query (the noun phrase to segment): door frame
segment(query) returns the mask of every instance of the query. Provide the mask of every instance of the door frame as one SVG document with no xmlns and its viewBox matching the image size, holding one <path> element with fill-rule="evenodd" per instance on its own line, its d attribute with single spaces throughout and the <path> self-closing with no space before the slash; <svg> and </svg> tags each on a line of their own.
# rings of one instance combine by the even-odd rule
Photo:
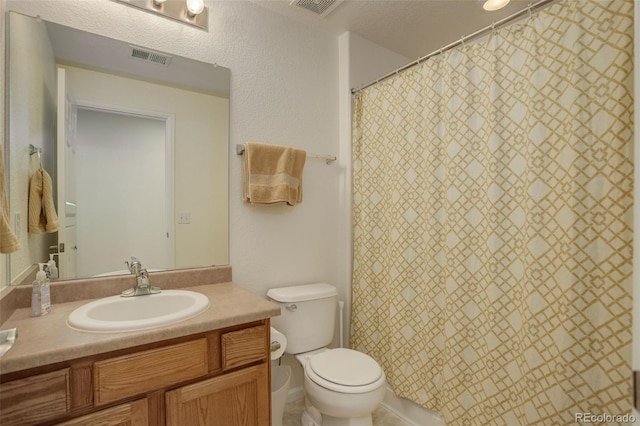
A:
<svg viewBox="0 0 640 426">
<path fill-rule="evenodd" d="M 75 99 L 78 110 L 85 110 L 109 113 L 158 120 L 165 122 L 165 187 L 167 193 L 165 199 L 165 214 L 167 221 L 167 236 L 168 243 L 171 248 L 169 259 L 173 268 L 175 265 L 175 186 L 174 182 L 175 164 L 175 114 L 131 107 L 127 106 L 104 103 L 90 100 Z"/>
</svg>

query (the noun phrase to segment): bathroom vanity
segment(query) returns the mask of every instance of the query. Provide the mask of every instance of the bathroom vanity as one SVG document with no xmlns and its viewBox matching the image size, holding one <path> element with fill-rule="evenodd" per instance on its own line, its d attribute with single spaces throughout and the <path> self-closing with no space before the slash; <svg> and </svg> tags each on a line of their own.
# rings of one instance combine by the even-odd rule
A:
<svg viewBox="0 0 640 426">
<path fill-rule="evenodd" d="M 123 333 L 90 333 L 73 330 L 65 324 L 68 314 L 87 300 L 55 304 L 52 313 L 44 317 L 30 318 L 27 308 L 17 309 L 1 328 L 17 327 L 20 335 L 15 345 L 0 361 L 0 425 L 54 424 L 75 425 L 99 424 L 104 425 L 270 425 L 270 358 L 269 329 L 270 317 L 279 314 L 278 305 L 228 282 L 186 287 L 209 296 L 210 306 L 206 311 L 193 318 L 155 329 Z"/>
</svg>

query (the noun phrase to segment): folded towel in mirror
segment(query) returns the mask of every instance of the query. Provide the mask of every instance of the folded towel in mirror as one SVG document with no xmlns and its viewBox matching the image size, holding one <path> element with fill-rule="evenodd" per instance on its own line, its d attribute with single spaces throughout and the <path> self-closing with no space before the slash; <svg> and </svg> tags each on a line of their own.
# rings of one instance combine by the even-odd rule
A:
<svg viewBox="0 0 640 426">
<path fill-rule="evenodd" d="M 30 181 L 29 194 L 29 218 L 28 229 L 29 233 L 51 233 L 59 230 L 59 223 L 55 208 L 55 204 L 53 199 L 52 180 L 47 172 L 41 168 L 33 174 Z"/>
</svg>

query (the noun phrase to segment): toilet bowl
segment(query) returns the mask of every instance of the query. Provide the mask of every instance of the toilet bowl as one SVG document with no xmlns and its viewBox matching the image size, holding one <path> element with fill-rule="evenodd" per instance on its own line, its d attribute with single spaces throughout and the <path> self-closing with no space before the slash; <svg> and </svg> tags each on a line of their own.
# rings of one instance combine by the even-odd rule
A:
<svg viewBox="0 0 640 426">
<path fill-rule="evenodd" d="M 340 348 L 318 351 L 312 356 L 303 355 L 297 359 L 304 361 L 304 387 L 309 403 L 322 414 L 322 426 L 372 426 L 371 413 L 380 405 L 384 398 L 386 390 L 384 373 L 376 361 L 364 354 L 353 350 Z"/>
<path fill-rule="evenodd" d="M 287 337 L 287 353 L 295 355 L 304 369 L 305 410 L 302 416 L 302 425 L 307 426 L 372 426 L 371 414 L 383 401 L 386 390 L 384 372 L 378 363 L 366 354 L 354 350 L 342 348 L 328 350 L 327 346 L 333 339 L 337 301 L 337 291 L 335 287 L 325 283 L 270 289 L 266 295 L 281 306 L 281 316 L 272 318 L 272 325 Z"/>
</svg>

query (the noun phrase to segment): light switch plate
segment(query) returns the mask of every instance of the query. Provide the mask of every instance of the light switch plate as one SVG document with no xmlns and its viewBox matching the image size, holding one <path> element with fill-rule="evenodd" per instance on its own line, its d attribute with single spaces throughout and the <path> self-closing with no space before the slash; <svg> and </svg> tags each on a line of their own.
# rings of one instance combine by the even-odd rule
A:
<svg viewBox="0 0 640 426">
<path fill-rule="evenodd" d="M 182 211 L 178 213 L 178 224 L 190 224 L 191 222 L 191 215 L 190 211 Z"/>
</svg>

